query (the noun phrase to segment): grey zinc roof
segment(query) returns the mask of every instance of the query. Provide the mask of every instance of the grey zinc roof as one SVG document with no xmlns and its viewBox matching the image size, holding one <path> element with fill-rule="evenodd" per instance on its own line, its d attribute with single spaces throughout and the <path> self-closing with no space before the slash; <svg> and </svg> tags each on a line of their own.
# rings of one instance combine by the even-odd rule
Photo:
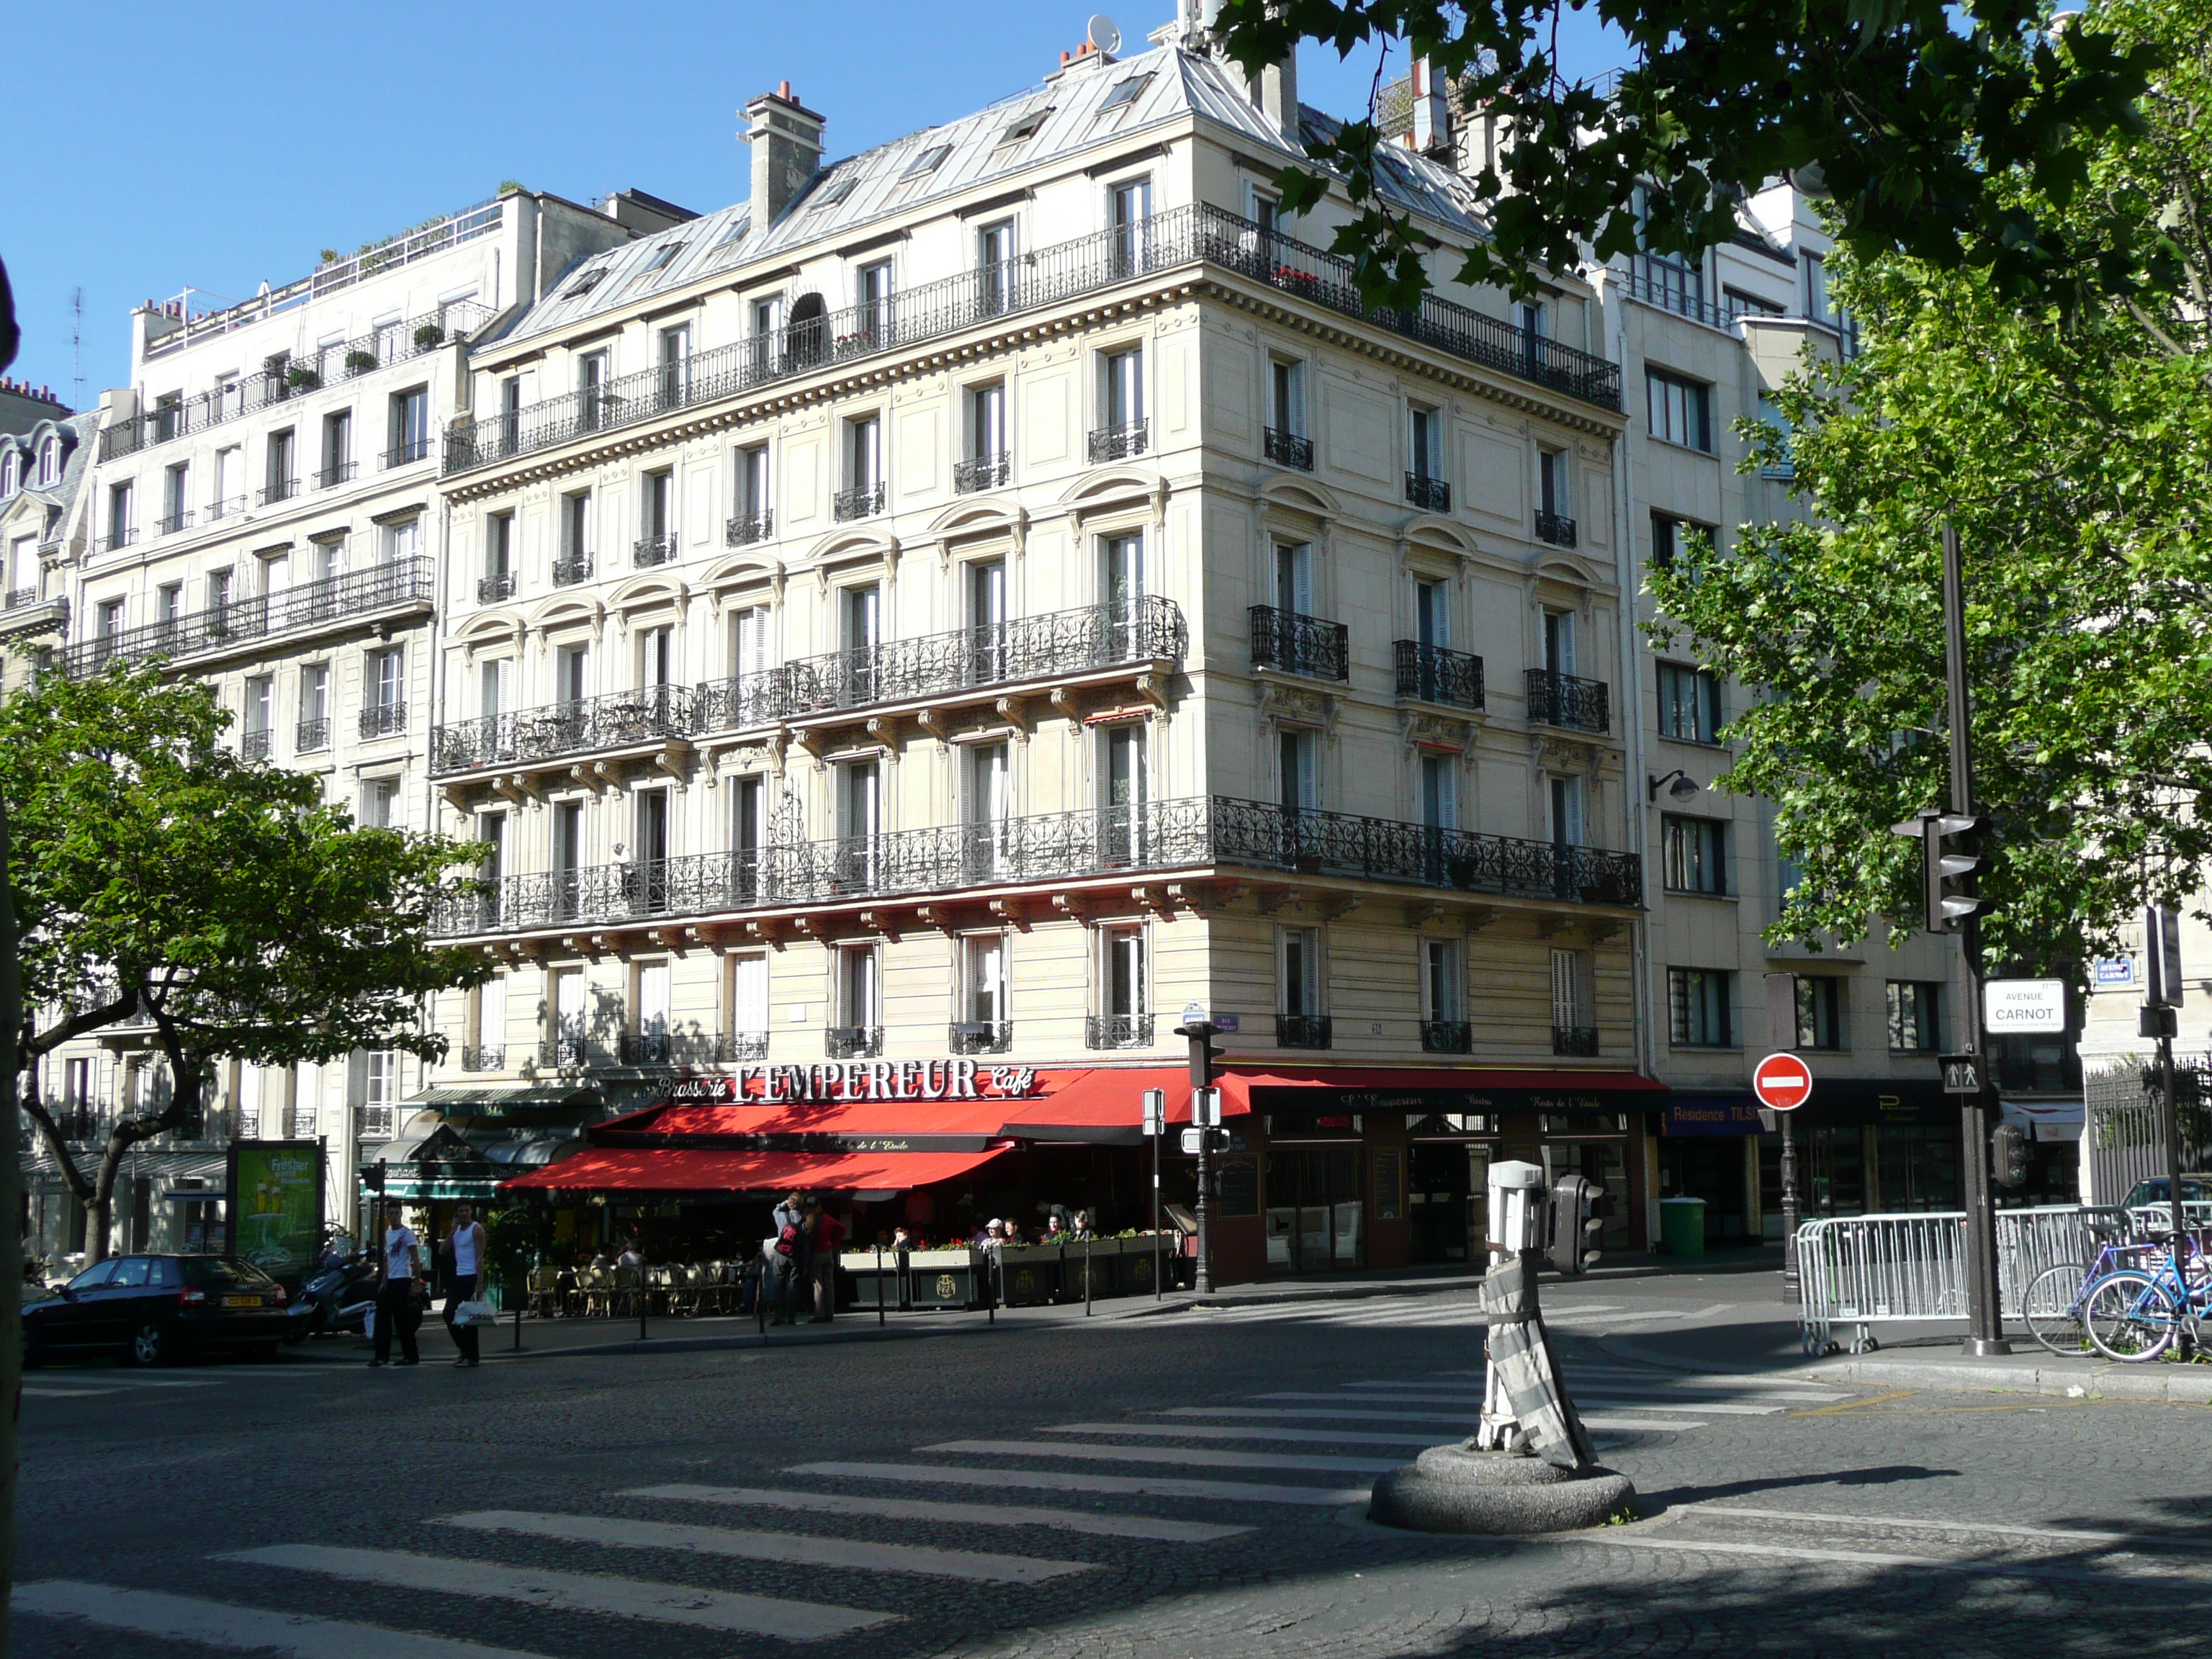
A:
<svg viewBox="0 0 2212 1659">
<path fill-rule="evenodd" d="M 678 288 L 716 272 L 782 258 L 926 203 L 1194 113 L 1232 132 L 1244 148 L 1274 152 L 1285 162 L 1302 157 L 1238 89 L 1222 64 L 1170 45 L 1115 62 L 1075 66 L 1048 82 L 951 123 L 927 128 L 823 168 L 774 225 L 756 227 L 744 202 L 580 260 L 501 337 L 504 344 L 563 328 L 665 289 Z M 1486 234 L 1464 181 L 1449 167 L 1409 152 L 1386 155 L 1381 173 L 1384 190 L 1396 204 L 1467 235 Z M 1338 123 L 1316 110 L 1302 109 L 1303 124 L 1310 135 L 1334 131 Z M 1006 135 L 1035 115 L 1042 118 L 1036 131 L 1009 145 Z M 1142 77 L 1134 94 L 1116 93 Z"/>
</svg>

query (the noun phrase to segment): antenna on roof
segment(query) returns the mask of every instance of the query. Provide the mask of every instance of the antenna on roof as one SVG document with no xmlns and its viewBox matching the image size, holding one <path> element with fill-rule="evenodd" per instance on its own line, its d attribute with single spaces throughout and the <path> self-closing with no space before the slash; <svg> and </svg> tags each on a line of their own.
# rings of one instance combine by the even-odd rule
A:
<svg viewBox="0 0 2212 1659">
<path fill-rule="evenodd" d="M 1121 34 L 1110 17 L 1103 14 L 1094 14 L 1089 19 L 1087 34 L 1088 42 L 1100 53 L 1109 56 L 1119 51 L 1121 45 Z"/>
<path fill-rule="evenodd" d="M 72 343 L 74 369 L 74 389 L 73 409 L 81 411 L 84 407 L 85 380 L 82 365 L 82 289 L 80 285 L 73 290 L 72 307 L 73 318 Z"/>
</svg>

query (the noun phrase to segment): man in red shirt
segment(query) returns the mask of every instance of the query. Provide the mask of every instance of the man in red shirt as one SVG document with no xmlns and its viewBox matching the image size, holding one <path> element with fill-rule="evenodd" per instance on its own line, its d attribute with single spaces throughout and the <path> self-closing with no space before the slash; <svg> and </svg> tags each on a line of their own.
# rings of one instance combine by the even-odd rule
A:
<svg viewBox="0 0 2212 1659">
<path fill-rule="evenodd" d="M 836 1262 L 848 1228 L 823 1206 L 818 1200 L 809 1200 L 811 1213 L 809 1233 L 815 1310 L 811 1322 L 830 1322 L 834 1316 Z"/>
</svg>

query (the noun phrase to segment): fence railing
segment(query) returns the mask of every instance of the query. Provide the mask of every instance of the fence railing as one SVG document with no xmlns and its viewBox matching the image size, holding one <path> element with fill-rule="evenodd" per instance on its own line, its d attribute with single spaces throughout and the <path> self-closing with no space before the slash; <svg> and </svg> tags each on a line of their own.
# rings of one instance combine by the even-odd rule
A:
<svg viewBox="0 0 2212 1659">
<path fill-rule="evenodd" d="M 1544 669 L 1526 670 L 1526 692 L 1528 720 L 1568 729 L 1602 733 L 1609 727 L 1609 696 L 1605 683 Z"/>
<path fill-rule="evenodd" d="M 1414 641 L 1402 640 L 1394 642 L 1397 696 L 1478 710 L 1485 706 L 1484 659 L 1478 656 Z"/>
<path fill-rule="evenodd" d="M 1255 605 L 1248 611 L 1252 663 L 1316 678 L 1341 681 L 1349 679 L 1348 628 L 1343 624 L 1267 605 Z"/>
<path fill-rule="evenodd" d="M 247 641 L 340 622 L 401 605 L 428 603 L 433 596 L 429 559 L 416 556 L 253 598 L 234 599 L 198 612 L 82 641 L 62 650 L 58 659 L 61 672 L 72 678 L 95 672 L 113 662 L 134 663 L 157 657 L 178 658 Z"/>
<path fill-rule="evenodd" d="M 596 386 L 481 419 L 462 416 L 447 427 L 443 470 L 452 474 L 746 392 L 799 375 L 912 347 L 973 326 L 1192 264 L 1206 262 L 1453 356 L 1607 408 L 1622 407 L 1618 365 L 1431 294 L 1412 310 L 1369 310 L 1359 297 L 1348 261 L 1208 204 L 1193 204 L 1029 252 L 1017 260 L 955 276 L 837 312 L 797 315 L 775 331 L 695 354 L 676 372 L 657 364 Z"/>
<path fill-rule="evenodd" d="M 432 733 L 429 765 L 432 775 L 448 775 L 482 768 L 528 763 L 689 735 L 692 730 L 693 695 L 690 687 L 665 684 L 440 726 Z"/>
<path fill-rule="evenodd" d="M 444 937 L 928 893 L 1173 868 L 1224 866 L 1329 876 L 1574 903 L 1635 907 L 1640 890 L 1640 860 L 1633 854 L 1213 796 L 1069 811 L 457 883 L 442 898 L 433 928 Z"/>
</svg>

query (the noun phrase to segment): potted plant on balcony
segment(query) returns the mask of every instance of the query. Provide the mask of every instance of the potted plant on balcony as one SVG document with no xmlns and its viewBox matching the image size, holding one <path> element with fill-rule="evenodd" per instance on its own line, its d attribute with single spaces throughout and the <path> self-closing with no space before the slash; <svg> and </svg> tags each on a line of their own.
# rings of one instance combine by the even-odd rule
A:
<svg viewBox="0 0 2212 1659">
<path fill-rule="evenodd" d="M 360 348 L 349 349 L 344 355 L 343 366 L 349 374 L 357 374 L 371 371 L 379 367 L 379 360 L 375 351 Z"/>
<path fill-rule="evenodd" d="M 289 389 L 297 392 L 307 392 L 318 389 L 321 384 L 319 374 L 313 368 L 304 363 L 292 363 L 288 366 L 285 372 L 285 381 Z"/>
<path fill-rule="evenodd" d="M 442 325 L 434 321 L 419 325 L 413 332 L 413 340 L 417 350 L 428 350 L 442 344 L 447 337 Z"/>
</svg>

